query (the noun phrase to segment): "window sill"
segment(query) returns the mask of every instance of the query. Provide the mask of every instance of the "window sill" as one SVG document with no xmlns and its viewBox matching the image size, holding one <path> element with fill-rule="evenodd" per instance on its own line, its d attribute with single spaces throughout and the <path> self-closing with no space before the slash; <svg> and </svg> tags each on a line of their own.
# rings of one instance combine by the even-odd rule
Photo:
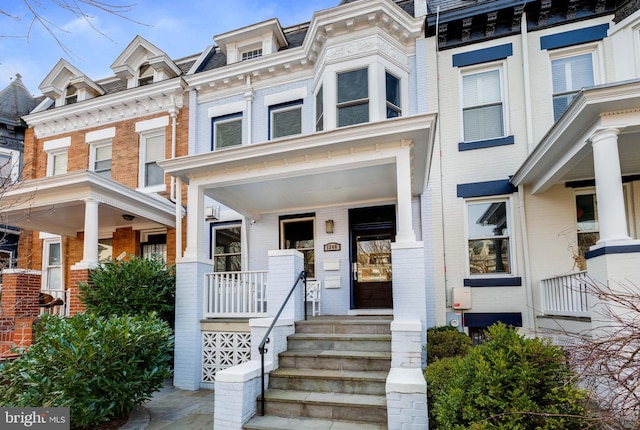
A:
<svg viewBox="0 0 640 430">
<path fill-rule="evenodd" d="M 137 191 L 145 193 L 152 193 L 165 192 L 166 190 L 166 185 L 162 184 L 163 185 L 150 186 L 148 187 L 138 188 Z"/>
<path fill-rule="evenodd" d="M 522 286 L 522 281 L 521 277 L 486 277 L 482 278 L 464 278 L 464 287 L 501 287 Z"/>
<path fill-rule="evenodd" d="M 458 150 L 463 151 L 493 147 L 499 146 L 510 145 L 515 143 L 514 135 L 507 136 L 498 138 L 467 142 L 460 142 L 458 145 Z"/>
</svg>

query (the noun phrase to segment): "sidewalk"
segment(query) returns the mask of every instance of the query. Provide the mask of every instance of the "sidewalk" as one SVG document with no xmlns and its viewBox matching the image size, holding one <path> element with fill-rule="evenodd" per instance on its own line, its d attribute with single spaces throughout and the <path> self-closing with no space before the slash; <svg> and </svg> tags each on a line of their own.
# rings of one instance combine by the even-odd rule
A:
<svg viewBox="0 0 640 430">
<path fill-rule="evenodd" d="M 176 430 L 180 429 L 197 430 L 213 430 L 214 390 L 187 391 L 174 388 L 168 381 L 161 390 L 155 393 L 151 399 L 140 407 L 135 407 L 127 424 L 119 430 Z"/>
</svg>

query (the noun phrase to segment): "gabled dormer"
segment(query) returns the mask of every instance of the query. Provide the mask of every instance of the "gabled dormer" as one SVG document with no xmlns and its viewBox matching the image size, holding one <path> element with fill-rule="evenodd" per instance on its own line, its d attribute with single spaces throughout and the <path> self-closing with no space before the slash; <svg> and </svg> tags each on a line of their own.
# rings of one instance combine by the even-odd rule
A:
<svg viewBox="0 0 640 430">
<path fill-rule="evenodd" d="M 127 82 L 127 88 L 133 88 L 150 84 L 179 76 L 181 74 L 181 70 L 171 59 L 167 54 L 140 36 L 136 36 L 128 46 L 110 67 L 114 73 L 121 79 Z"/>
<path fill-rule="evenodd" d="M 54 67 L 39 86 L 40 91 L 46 96 L 54 100 L 56 107 L 72 104 L 93 98 L 104 94 L 104 90 L 74 66 L 64 59 L 60 59 Z"/>
<path fill-rule="evenodd" d="M 227 64 L 248 60 L 276 52 L 282 48 L 287 46 L 287 41 L 278 19 L 272 19 L 263 22 L 215 36 L 214 39 L 219 48 L 226 56 L 227 60 Z"/>
</svg>

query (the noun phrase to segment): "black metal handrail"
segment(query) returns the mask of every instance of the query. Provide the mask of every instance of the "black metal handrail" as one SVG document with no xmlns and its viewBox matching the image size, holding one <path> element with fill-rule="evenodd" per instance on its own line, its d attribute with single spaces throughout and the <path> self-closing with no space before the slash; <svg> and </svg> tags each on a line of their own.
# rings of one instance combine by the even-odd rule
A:
<svg viewBox="0 0 640 430">
<path fill-rule="evenodd" d="M 303 301 L 305 304 L 304 308 L 305 310 L 305 320 L 307 319 L 306 304 L 306 289 L 307 285 L 306 278 L 306 272 L 302 271 L 295 281 L 292 287 L 279 310 L 275 316 L 270 326 L 266 332 L 258 348 L 261 358 L 261 416 L 264 416 L 265 402 L 265 371 L 264 354 L 267 352 L 266 345 L 269 341 L 269 336 L 277 321 L 285 306 L 288 302 L 298 284 L 302 279 L 304 286 L 304 296 Z"/>
</svg>

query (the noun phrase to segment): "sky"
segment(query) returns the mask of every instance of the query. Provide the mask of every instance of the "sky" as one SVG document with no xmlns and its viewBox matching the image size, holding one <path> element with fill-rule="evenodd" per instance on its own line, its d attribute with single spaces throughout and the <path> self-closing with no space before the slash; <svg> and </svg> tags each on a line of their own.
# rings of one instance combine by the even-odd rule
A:
<svg viewBox="0 0 640 430">
<path fill-rule="evenodd" d="M 286 27 L 310 21 L 314 12 L 336 6 L 341 0 L 116 0 L 101 0 L 111 5 L 124 6 L 130 5 L 129 10 L 123 13 L 124 18 L 83 5 L 84 12 L 90 15 L 89 19 L 79 18 L 69 11 L 57 6 L 63 0 L 12 0 L 0 2 L 0 90 L 7 86 L 18 72 L 31 94 L 40 95 L 38 87 L 60 58 L 64 58 L 93 80 L 113 76 L 110 66 L 128 45 L 136 35 L 140 35 L 166 53 L 174 60 L 202 52 L 208 46 L 214 44 L 212 36 L 273 18 L 278 18 L 282 26 Z M 54 37 L 38 22 L 33 22 L 28 5 L 36 9 L 42 18 L 53 24 Z M 65 2 L 83 4 L 78 0 L 66 0 Z"/>
</svg>

